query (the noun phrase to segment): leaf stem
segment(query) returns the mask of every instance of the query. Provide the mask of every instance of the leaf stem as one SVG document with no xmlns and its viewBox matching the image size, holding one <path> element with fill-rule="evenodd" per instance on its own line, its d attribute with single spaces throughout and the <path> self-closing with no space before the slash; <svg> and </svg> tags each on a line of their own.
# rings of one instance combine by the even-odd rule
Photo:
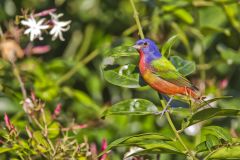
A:
<svg viewBox="0 0 240 160">
<path fill-rule="evenodd" d="M 20 73 L 14 61 L 11 61 L 12 66 L 13 68 L 13 72 L 19 83 L 21 90 L 24 100 L 27 98 L 27 93 L 23 82 L 21 78 Z"/>
<path fill-rule="evenodd" d="M 95 27 L 91 24 L 89 24 L 86 28 L 85 30 L 83 42 L 80 49 L 75 58 L 76 61 L 78 61 L 82 58 L 84 57 L 84 56 L 87 52 L 89 48 L 93 35 Z"/>
<path fill-rule="evenodd" d="M 139 34 L 142 40 L 143 38 L 144 40 L 144 36 L 141 25 L 139 18 L 138 13 L 133 0 L 130 0 L 131 5 L 133 10 L 133 16 L 136 22 L 138 28 Z"/>
<path fill-rule="evenodd" d="M 172 130 L 175 134 L 177 138 L 181 144 L 185 149 L 189 155 L 193 160 L 197 160 L 197 158 L 193 155 L 191 151 L 186 145 L 179 134 L 175 126 L 174 125 L 169 113 L 168 114 L 168 110 L 165 114 L 168 122 Z M 162 100 L 161 99 L 161 103 L 163 107 L 163 110 L 167 107 L 164 101 Z"/>
</svg>

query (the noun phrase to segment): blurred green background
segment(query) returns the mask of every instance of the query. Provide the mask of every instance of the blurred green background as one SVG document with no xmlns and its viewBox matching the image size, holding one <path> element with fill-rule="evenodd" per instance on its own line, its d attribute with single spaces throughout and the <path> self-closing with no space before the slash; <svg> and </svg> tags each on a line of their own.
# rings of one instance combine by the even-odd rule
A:
<svg viewBox="0 0 240 160">
<path fill-rule="evenodd" d="M 101 71 L 101 65 L 104 57 L 110 49 L 119 45 L 131 46 L 138 38 L 137 31 L 130 2 L 126 0 L 115 1 L 111 0 L 54 0 L 50 1 L 44 0 L 0 0 L 0 21 L 2 30 L 6 30 L 8 20 L 14 20 L 16 15 L 21 15 L 21 9 L 29 9 L 37 12 L 51 8 L 56 8 L 58 13 L 64 13 L 63 20 L 72 20 L 71 29 L 64 34 L 66 41 L 51 41 L 51 36 L 45 36 L 43 41 L 34 41 L 34 45 L 47 44 L 51 46 L 51 51 L 43 55 L 37 55 L 25 57 L 17 62 L 29 94 L 32 89 L 39 98 L 46 102 L 48 109 L 53 110 L 57 103 L 63 103 L 63 111 L 59 119 L 66 125 L 73 121 L 83 125 L 88 123 L 89 127 L 76 132 L 76 136 L 81 141 L 84 135 L 88 137 L 90 143 L 96 143 L 100 145 L 103 138 L 110 142 L 123 136 L 139 133 L 159 131 L 171 134 L 164 119 L 152 116 L 110 116 L 103 120 L 101 114 L 105 108 L 123 99 L 134 98 L 146 98 L 159 105 L 157 93 L 148 87 L 137 89 L 127 89 L 115 86 L 105 81 Z M 178 34 L 178 39 L 172 49 L 171 55 L 177 55 L 185 59 L 196 61 L 197 71 L 188 78 L 208 96 L 213 97 L 225 95 L 230 95 L 236 98 L 230 100 L 220 101 L 216 105 L 227 107 L 239 107 L 240 83 L 240 8 L 239 0 L 144 0 L 138 0 L 136 4 L 144 31 L 145 36 L 155 40 L 160 47 L 171 36 Z M 19 102 L 22 98 L 18 84 L 11 71 L 11 67 L 6 61 L 0 60 L 0 109 L 1 113 L 7 112 L 13 116 L 19 128 L 24 128 L 25 122 L 21 120 L 21 115 L 24 113 Z M 226 119 L 217 119 L 209 123 L 216 124 L 240 131 L 239 119 L 224 118 Z M 122 147 L 113 151 L 112 159 L 121 159 L 126 150 Z M 28 37 L 24 36 L 21 39 L 21 45 L 24 49 L 28 42 Z M 179 117 L 174 117 L 176 124 Z M 194 143 L 194 139 L 189 140 Z"/>
</svg>

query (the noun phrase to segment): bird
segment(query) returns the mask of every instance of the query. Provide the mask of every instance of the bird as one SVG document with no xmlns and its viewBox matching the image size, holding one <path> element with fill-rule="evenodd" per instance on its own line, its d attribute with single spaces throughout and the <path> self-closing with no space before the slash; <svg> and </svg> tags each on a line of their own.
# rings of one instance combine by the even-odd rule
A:
<svg viewBox="0 0 240 160">
<path fill-rule="evenodd" d="M 174 65 L 163 55 L 162 55 L 154 41 L 150 39 L 146 38 L 145 39 L 141 39 L 137 41 L 133 47 L 134 48 L 138 51 L 139 55 L 139 62 L 138 66 L 139 68 L 140 74 L 143 79 L 148 85 L 161 94 L 163 94 L 167 95 L 171 97 L 168 101 L 166 106 L 162 113 L 162 116 L 167 110 L 167 108 L 173 99 L 174 95 L 181 95 L 190 97 L 196 100 L 198 100 L 202 98 L 200 91 L 183 75 L 179 72 L 178 71 Z"/>
</svg>

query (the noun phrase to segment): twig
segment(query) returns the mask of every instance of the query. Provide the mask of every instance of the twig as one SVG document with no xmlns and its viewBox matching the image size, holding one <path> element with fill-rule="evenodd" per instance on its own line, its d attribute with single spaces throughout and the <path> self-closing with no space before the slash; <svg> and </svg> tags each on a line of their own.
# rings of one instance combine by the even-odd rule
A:
<svg viewBox="0 0 240 160">
<path fill-rule="evenodd" d="M 21 78 L 20 73 L 14 61 L 11 61 L 12 66 L 13 68 L 13 72 L 17 79 L 19 83 L 21 90 L 24 100 L 27 98 L 27 93 L 23 82 Z"/>
<path fill-rule="evenodd" d="M 83 44 L 82 44 L 80 49 L 75 58 L 76 61 L 79 61 L 87 52 L 87 51 L 89 48 L 92 38 L 94 30 L 94 26 L 90 24 L 90 25 L 87 26 L 84 34 Z"/>
<path fill-rule="evenodd" d="M 136 22 L 138 28 L 139 34 L 142 40 L 143 38 L 144 40 L 144 36 L 141 25 L 139 18 L 138 13 L 137 11 L 134 3 L 133 0 L 130 0 L 131 5 L 133 10 L 133 16 Z"/>
<path fill-rule="evenodd" d="M 177 138 L 181 144 L 185 149 L 189 155 L 193 160 L 197 160 L 197 159 L 188 148 L 180 136 L 174 125 L 169 113 L 167 112 L 165 112 L 167 120 L 169 124 L 172 129 L 172 130 L 175 134 Z M 166 107 L 166 105 L 162 99 L 161 102 L 161 103 L 163 107 L 163 111 Z"/>
</svg>

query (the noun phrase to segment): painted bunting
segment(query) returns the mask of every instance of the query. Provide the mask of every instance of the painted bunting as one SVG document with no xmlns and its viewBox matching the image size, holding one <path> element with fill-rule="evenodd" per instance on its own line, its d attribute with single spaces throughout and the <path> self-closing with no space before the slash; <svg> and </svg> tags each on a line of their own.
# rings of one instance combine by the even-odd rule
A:
<svg viewBox="0 0 240 160">
<path fill-rule="evenodd" d="M 152 40 L 148 39 L 142 39 L 137 41 L 135 45 L 133 47 L 139 52 L 140 58 L 139 63 L 139 67 L 140 73 L 146 83 L 152 87 L 154 89 L 160 93 L 162 93 L 168 95 L 185 95 L 197 100 L 201 98 L 201 95 L 197 88 L 188 80 L 180 73 L 177 70 L 173 64 L 165 57 L 161 54 L 157 46 Z M 168 102 L 167 106 L 169 105 L 172 99 L 172 96 Z"/>
</svg>

